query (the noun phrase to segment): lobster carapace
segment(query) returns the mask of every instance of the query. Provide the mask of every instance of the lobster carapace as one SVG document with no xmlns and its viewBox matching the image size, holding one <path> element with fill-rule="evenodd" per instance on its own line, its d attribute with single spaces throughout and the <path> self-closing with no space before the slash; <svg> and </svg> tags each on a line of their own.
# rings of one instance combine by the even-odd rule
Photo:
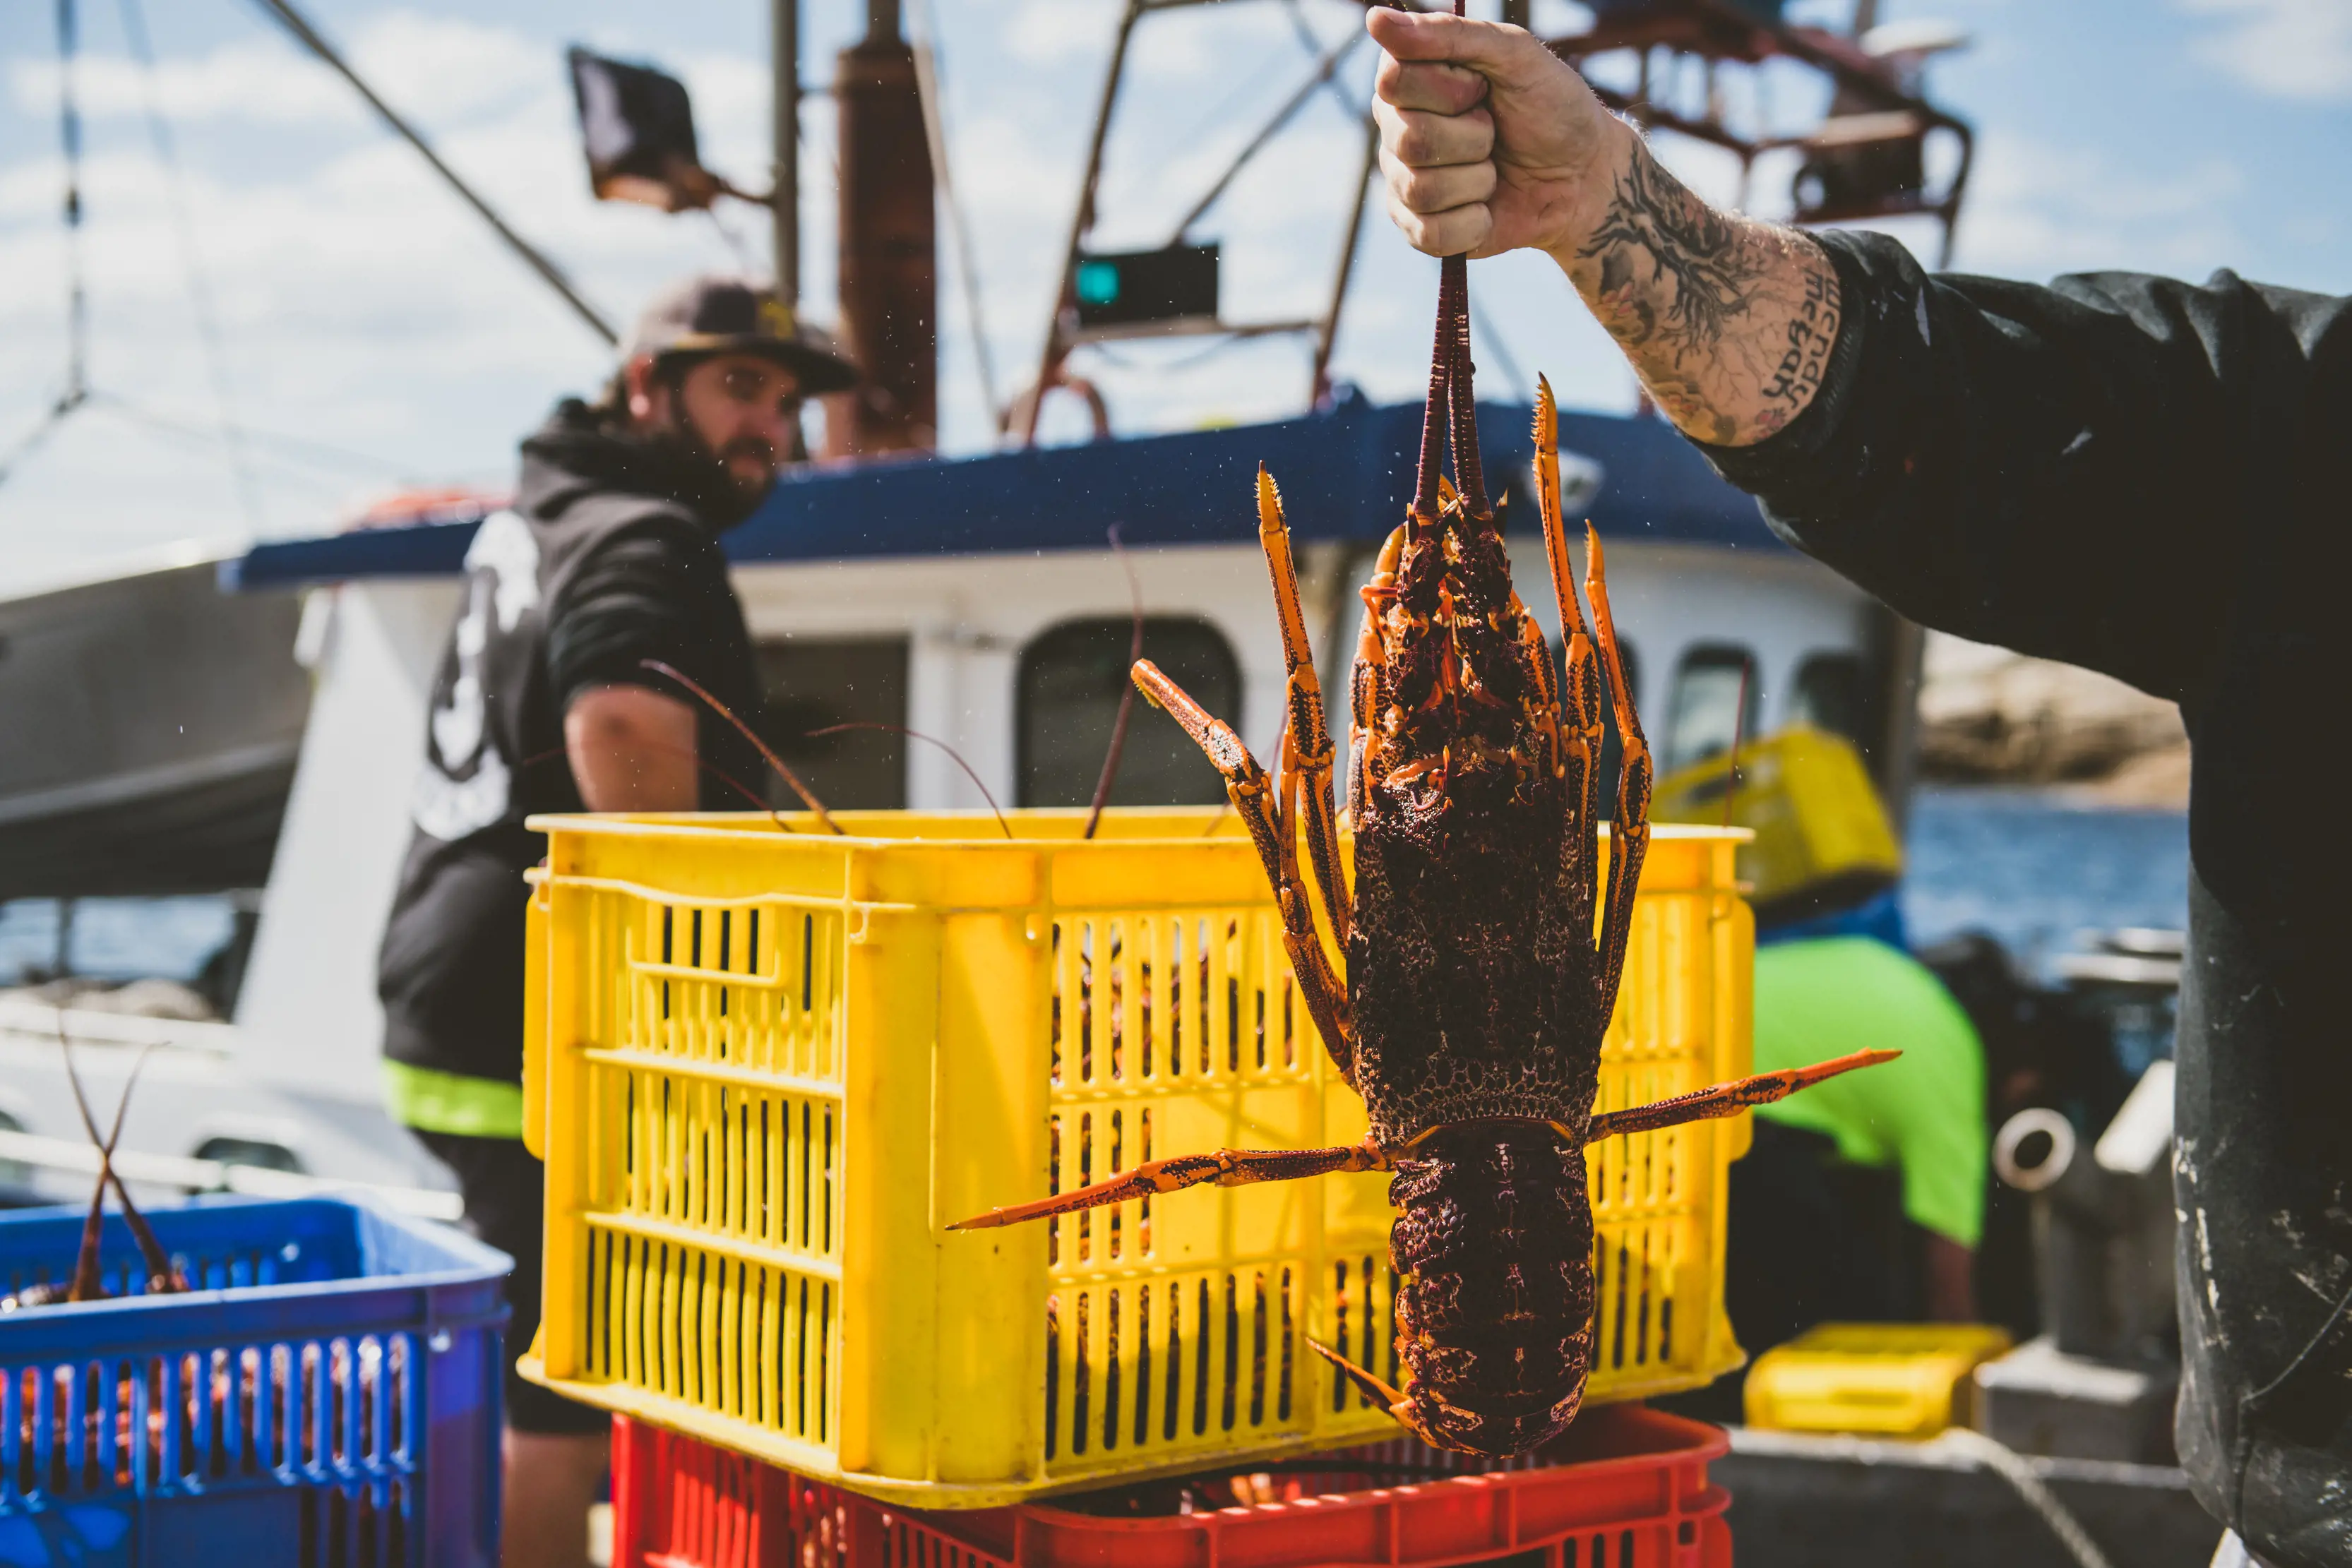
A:
<svg viewBox="0 0 2352 1568">
<path fill-rule="evenodd" d="M 1561 1431 L 1578 1411 L 1593 1351 L 1593 1228 L 1582 1148 L 1597 1139 L 1733 1113 L 1896 1053 L 1873 1051 L 1595 1116 L 1601 1040 L 1615 1005 L 1647 837 L 1652 764 L 1622 671 L 1598 538 L 1587 528 L 1586 622 L 1572 578 L 1559 501 L 1556 412 L 1546 383 L 1535 409 L 1536 469 L 1544 538 L 1566 646 L 1563 690 L 1541 631 L 1513 591 L 1504 543 L 1485 488 L 1475 429 L 1465 257 L 1444 260 L 1416 497 L 1374 567 L 1352 674 L 1348 797 L 1355 875 L 1350 897 L 1330 800 L 1334 758 L 1276 486 L 1261 469 L 1256 497 L 1287 666 L 1286 722 L 1274 774 L 1148 660 L 1133 665 L 1136 684 L 1184 727 L 1218 768 L 1266 867 L 1301 997 L 1344 1078 L 1366 1101 L 1370 1134 L 1362 1145 L 1301 1150 L 1232 1150 L 1148 1162 L 1102 1183 L 966 1220 L 958 1229 L 1001 1226 L 1212 1182 L 1229 1186 L 1347 1171 L 1391 1170 L 1400 1389 L 1316 1346 L 1412 1431 L 1439 1447 L 1492 1455 L 1521 1453 Z M 1598 831 L 1604 703 L 1612 707 L 1622 751 L 1607 854 Z M 1315 925 L 1317 902 L 1346 961 L 1342 979 Z M 1454 478 L 1439 473 L 1449 432 Z"/>
</svg>

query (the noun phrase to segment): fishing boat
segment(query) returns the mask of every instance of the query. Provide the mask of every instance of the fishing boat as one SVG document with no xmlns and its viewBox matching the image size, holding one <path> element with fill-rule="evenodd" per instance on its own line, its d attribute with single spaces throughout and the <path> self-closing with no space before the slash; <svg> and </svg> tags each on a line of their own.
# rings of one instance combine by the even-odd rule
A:
<svg viewBox="0 0 2352 1568">
<path fill-rule="evenodd" d="M 1302 51 L 1300 84 L 1253 129 L 1157 249 L 1109 252 L 1096 245 L 1107 153 L 1130 59 L 1170 4 L 1131 0 L 1120 10 L 1050 319 L 1033 379 L 996 404 L 1006 434 L 1001 449 L 952 458 L 936 455 L 936 256 L 971 281 L 929 53 L 903 40 L 896 5 L 872 5 L 869 36 L 840 57 L 842 324 L 876 391 L 827 409 L 823 460 L 789 471 L 755 516 L 726 537 L 769 697 L 766 733 L 829 804 L 933 810 L 1082 803 L 1090 795 L 1124 687 L 1132 603 L 1140 597 L 1147 653 L 1258 746 L 1273 746 L 1283 676 L 1251 497 L 1260 463 L 1281 483 L 1297 539 L 1308 623 L 1332 693 L 1353 647 L 1356 590 L 1405 505 L 1419 408 L 1376 405 L 1335 379 L 1332 358 L 1373 175 L 1366 136 L 1322 310 L 1297 320 L 1240 319 L 1221 307 L 1213 220 L 1237 172 L 1349 80 L 1361 115 L 1360 27 Z M 217 563 L 218 606 L 289 665 L 307 707 L 278 706 L 282 814 L 234 1016 L 211 1023 L 67 1014 L 102 1094 L 148 1043 L 162 1044 L 124 1134 L 125 1162 L 210 1160 L 211 1168 L 433 1189 L 446 1178 L 379 1105 L 374 956 L 404 845 L 433 674 L 456 612 L 467 548 L 497 501 L 443 497 L 409 518 L 257 546 Z M 1852 737 L 1898 812 L 1907 791 L 1918 632 L 1770 536 L 1754 508 L 1657 417 L 1569 413 L 1559 430 L 1570 505 L 1602 532 L 1633 691 L 1668 770 L 1796 721 Z M 1735 64 L 1780 57 L 1812 66 L 1880 117 L 1799 152 L 1842 193 L 1820 217 L 1955 212 L 1958 183 L 1932 198 L 1903 172 L 1867 200 L 1873 158 L 1967 128 L 1918 96 L 1916 44 L 1890 53 L 1706 0 L 1676 0 L 1716 16 L 1712 28 L 1643 35 L 1633 6 L 1610 7 L 1591 37 L 1554 45 L 1570 57 L 1679 48 Z M 1087 361 L 1149 338 L 1253 341 L 1287 334 L 1307 346 L 1301 413 L 1271 423 L 1118 438 Z M 680 211 L 736 192 L 699 164 L 683 88 L 653 67 L 571 52 L 594 191 Z M 0 1160 L 79 1138 L 58 1058 L 57 1009 L 26 1000 L 0 1009 Z M 1494 402 L 1479 413 L 1525 594 L 1555 638 L 1530 487 L 1528 410 Z M 1171 723 L 1146 710 L 1127 750 L 1113 804 L 1208 802 L 1221 785 Z M 1645 70 L 1624 107 L 1662 131 L 1699 136 L 1750 162 L 1795 147 L 1731 128 L 1713 96 L 1683 101 Z M 797 297 L 799 194 L 791 177 L 766 194 L 787 298 Z M 1074 394 L 1090 405 L 1096 440 L 1038 445 L 1040 404 Z M 608 340 L 613 330 L 548 259 L 494 218 L 500 237 Z M 780 94 L 798 92 L 797 34 L 776 35 Z M 215 700 L 233 702 L 252 679 L 212 669 L 201 678 Z M 371 95 L 385 122 L 431 157 L 424 138 Z M 351 76 L 322 36 L 305 28 L 300 42 Z M 787 109 L 776 168 L 797 171 Z M 436 159 L 434 167 L 487 215 L 488 206 Z"/>
</svg>

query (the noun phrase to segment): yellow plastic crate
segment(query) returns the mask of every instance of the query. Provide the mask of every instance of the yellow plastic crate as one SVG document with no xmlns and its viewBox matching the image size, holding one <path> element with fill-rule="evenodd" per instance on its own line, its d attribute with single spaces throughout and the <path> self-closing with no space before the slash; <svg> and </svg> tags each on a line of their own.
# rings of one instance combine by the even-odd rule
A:
<svg viewBox="0 0 2352 1568">
<path fill-rule="evenodd" d="M 525 1375 L 567 1395 L 887 1500 L 928 1507 L 992 1506 L 1055 1490 L 1388 1436 L 1394 1427 L 1307 1348 L 1311 1334 L 1393 1373 L 1384 1175 L 1187 1192 L 1024 1227 L 950 1235 L 951 1221 L 1183 1151 L 1352 1142 L 1366 1130 L 1360 1101 L 1337 1078 L 1295 992 L 1258 861 L 1230 811 L 1113 811 L 1089 843 L 1076 811 L 1017 811 L 1011 842 L 988 817 L 836 812 L 853 838 L 778 831 L 765 817 L 545 818 L 551 852 L 532 900 L 526 1140 L 548 1160 L 545 1320 Z M 1740 1361 L 1721 1306 L 1726 1165 L 1747 1143 L 1744 1118 L 1614 1141 L 1591 1153 L 1601 1290 L 1595 1401 L 1701 1385 Z M 1644 1103 L 1748 1071 L 1753 923 L 1733 887 L 1733 833 L 1667 829 L 1652 843 L 1619 1011 L 1604 1051 L 1601 1108 Z"/>
<path fill-rule="evenodd" d="M 1739 872 L 1759 904 L 1838 881 L 1892 880 L 1903 873 L 1902 849 L 1858 751 L 1842 737 L 1799 726 L 1742 748 L 1730 821 L 1753 831 L 1754 840 L 1738 853 Z M 1673 773 L 1658 782 L 1652 813 L 1660 821 L 1715 823 L 1724 821 L 1724 798 L 1732 786 L 1727 752 Z"/>
<path fill-rule="evenodd" d="M 2011 1342 L 2005 1331 L 1989 1325 L 1941 1323 L 1916 1324 L 1824 1323 L 1759 1356 L 1745 1380 L 1745 1416 L 1749 1426 L 1787 1430 L 1848 1433 L 1923 1439 L 1969 1422 L 1971 1378 L 1976 1366 L 2010 1350 Z"/>
</svg>

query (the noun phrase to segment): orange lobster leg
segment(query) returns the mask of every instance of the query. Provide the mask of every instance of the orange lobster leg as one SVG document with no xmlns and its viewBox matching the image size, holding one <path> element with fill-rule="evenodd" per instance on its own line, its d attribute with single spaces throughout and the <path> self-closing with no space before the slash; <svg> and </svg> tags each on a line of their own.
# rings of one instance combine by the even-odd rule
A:
<svg viewBox="0 0 2352 1568">
<path fill-rule="evenodd" d="M 1286 668 L 1286 707 L 1288 720 L 1282 737 L 1279 775 L 1286 786 L 1295 776 L 1299 783 L 1308 853 L 1335 942 L 1344 952 L 1349 935 L 1349 912 L 1332 807 L 1333 743 L 1300 602 L 1297 575 L 1279 494 L 1274 481 L 1261 465 L 1256 482 L 1261 538 L 1272 581 Z"/>
<path fill-rule="evenodd" d="M 1585 1140 L 1588 1145 L 1611 1136 L 1658 1130 L 1695 1121 L 1732 1115 L 1755 1106 L 1780 1100 L 1801 1090 L 1843 1072 L 1892 1061 L 1902 1053 L 1894 1050 L 1867 1050 L 1801 1068 L 1782 1070 L 1710 1087 L 1648 1105 L 1592 1116 Z"/>
<path fill-rule="evenodd" d="M 1226 780 L 1229 798 L 1257 847 L 1284 922 L 1285 946 L 1307 1010 L 1341 1074 L 1353 1085 L 1353 1063 L 1346 988 L 1333 970 L 1316 928 L 1307 886 L 1297 866 L 1296 815 L 1272 796 L 1271 779 L 1232 729 L 1205 711 L 1148 659 L 1134 664 L 1131 676 L 1147 697 L 1178 721 Z"/>
<path fill-rule="evenodd" d="M 1299 1150 L 1227 1150 L 1148 1162 L 1101 1182 L 1025 1204 L 1000 1207 L 948 1227 L 954 1231 L 993 1228 L 1179 1190 L 1208 1182 L 1228 1186 L 1310 1177 L 1336 1172 L 1365 1172 L 1390 1169 L 1389 1158 L 1382 1151 L 1368 1144 Z"/>
<path fill-rule="evenodd" d="M 1595 636 L 1618 727 L 1622 755 L 1616 802 L 1611 826 L 1611 847 L 1600 951 L 1603 965 L 1601 997 L 1609 1000 L 1617 995 L 1630 935 L 1639 876 L 1649 838 L 1648 814 L 1653 783 L 1653 763 L 1626 682 L 1606 591 L 1604 556 L 1597 533 L 1588 521 L 1585 593 L 1591 605 Z"/>
</svg>

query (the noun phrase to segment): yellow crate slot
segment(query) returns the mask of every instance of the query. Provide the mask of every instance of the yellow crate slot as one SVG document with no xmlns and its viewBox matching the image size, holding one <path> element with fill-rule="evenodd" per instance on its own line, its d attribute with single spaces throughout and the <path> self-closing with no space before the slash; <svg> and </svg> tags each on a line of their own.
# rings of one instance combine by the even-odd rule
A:
<svg viewBox="0 0 2352 1568">
<path fill-rule="evenodd" d="M 1388 1436 L 1393 1424 L 1308 1349 L 1314 1336 L 1393 1379 L 1386 1177 L 1376 1174 L 1169 1195 L 1013 1228 L 950 1235 L 948 1222 L 1189 1150 L 1344 1143 L 1364 1135 L 1362 1103 L 1337 1078 L 1297 992 L 1255 852 L 1228 811 L 1113 811 L 1097 841 L 1078 840 L 1082 812 L 1016 811 L 1012 842 L 984 816 L 839 812 L 847 839 L 754 818 L 549 818 L 551 861 L 535 897 L 530 1109 L 549 1159 L 546 1323 L 526 1374 L 562 1392 L 879 1497 L 924 1507 L 988 1506 L 1126 1478 Z M 1592 1402 L 1702 1385 L 1739 1360 L 1720 1305 L 1725 1166 L 1745 1118 L 1617 1140 L 1590 1151 L 1601 1307 Z M 1604 1047 L 1601 1109 L 1668 1096 L 1746 1071 L 1750 921 L 1733 887 L 1733 833 L 1664 829 L 1652 844 L 1621 1004 Z"/>
</svg>

